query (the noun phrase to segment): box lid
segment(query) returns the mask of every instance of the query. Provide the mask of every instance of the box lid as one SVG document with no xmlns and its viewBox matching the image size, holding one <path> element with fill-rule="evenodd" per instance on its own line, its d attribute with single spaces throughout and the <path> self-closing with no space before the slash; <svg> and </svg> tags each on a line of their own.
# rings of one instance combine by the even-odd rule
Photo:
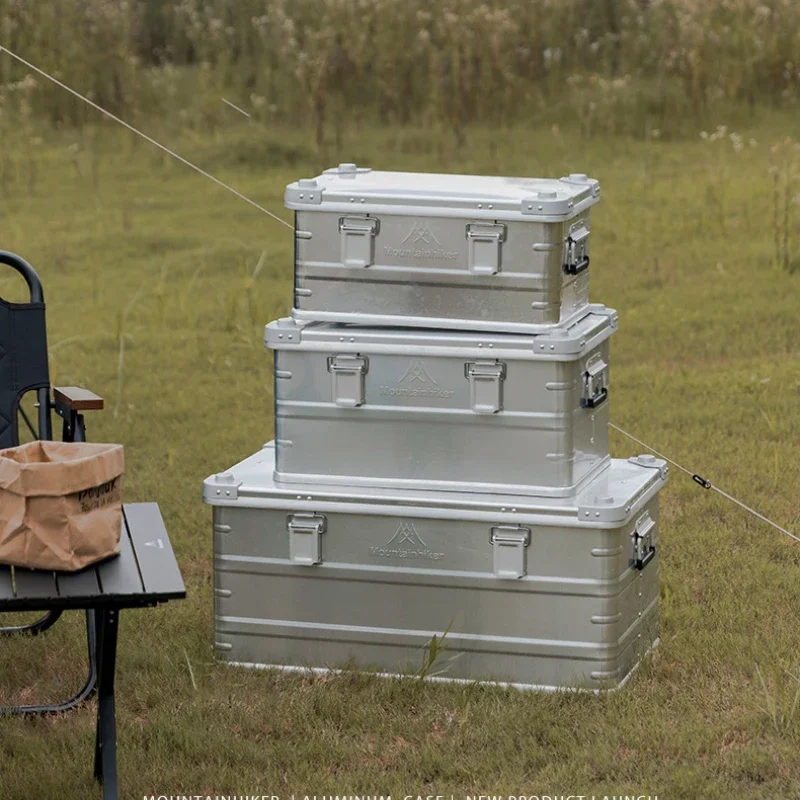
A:
<svg viewBox="0 0 800 800">
<path fill-rule="evenodd" d="M 265 346 L 271 349 L 319 350 L 329 352 L 333 349 L 339 352 L 398 354 L 412 356 L 474 356 L 478 354 L 493 358 L 567 360 L 574 360 L 589 352 L 612 335 L 618 326 L 618 313 L 600 304 L 591 304 L 582 318 L 571 325 L 554 327 L 547 332 L 536 334 L 520 334 L 396 327 L 378 327 L 316 322 L 304 322 L 286 318 L 270 322 L 265 328 Z"/>
<path fill-rule="evenodd" d="M 341 164 L 315 178 L 301 179 L 287 186 L 285 197 L 286 207 L 296 210 L 321 210 L 351 213 L 357 208 L 362 213 L 387 213 L 403 215 L 418 215 L 423 208 L 427 216 L 449 216 L 511 220 L 557 222 L 569 219 L 599 201 L 600 183 L 579 172 L 559 179 L 378 171 L 349 164 Z"/>
<path fill-rule="evenodd" d="M 212 506 L 289 509 L 295 512 L 393 514 L 434 518 L 479 520 L 573 526 L 578 523 L 592 527 L 617 527 L 632 518 L 666 482 L 668 470 L 666 462 L 649 455 L 627 459 L 612 459 L 609 467 L 592 482 L 572 496 L 557 498 L 443 491 L 291 484 L 279 484 L 274 479 L 275 457 L 274 442 L 269 442 L 259 451 L 228 470 L 211 476 L 204 482 L 203 501 Z"/>
</svg>

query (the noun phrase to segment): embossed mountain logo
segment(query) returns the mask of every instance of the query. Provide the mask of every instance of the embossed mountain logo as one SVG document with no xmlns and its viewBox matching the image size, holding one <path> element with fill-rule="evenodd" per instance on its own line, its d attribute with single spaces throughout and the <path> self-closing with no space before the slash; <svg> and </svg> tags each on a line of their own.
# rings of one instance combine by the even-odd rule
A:
<svg viewBox="0 0 800 800">
<path fill-rule="evenodd" d="M 394 386 L 388 385 L 382 385 L 379 392 L 383 395 L 397 397 L 445 399 L 452 397 L 456 392 L 447 389 L 441 388 L 438 383 L 430 374 L 422 362 L 418 360 L 414 360 L 398 380 Z"/>
<path fill-rule="evenodd" d="M 419 361 L 413 361 L 405 372 L 397 382 L 399 384 L 407 380 L 409 384 L 415 382 L 438 384 L 430 375 L 424 365 Z"/>
<path fill-rule="evenodd" d="M 424 220 L 415 220 L 408 233 L 398 246 L 383 244 L 384 255 L 393 259 L 410 259 L 414 260 L 425 259 L 443 261 L 459 259 L 459 252 L 455 250 L 447 250 L 432 230 L 428 222 Z"/>
<path fill-rule="evenodd" d="M 400 559 L 413 558 L 431 560 L 439 560 L 445 554 L 431 551 L 419 534 L 411 521 L 401 520 L 396 532 L 384 546 L 369 546 L 370 555 L 381 558 Z"/>
<path fill-rule="evenodd" d="M 414 546 L 427 547 L 426 543 L 421 539 L 412 522 L 402 521 L 393 537 L 388 541 L 387 546 L 394 544 L 400 545 L 407 542 Z"/>
<path fill-rule="evenodd" d="M 418 220 L 413 225 L 407 236 L 402 240 L 401 244 L 409 243 L 413 245 L 421 241 L 427 244 L 431 245 L 435 244 L 441 247 L 441 243 L 429 228 L 426 222 Z"/>
</svg>

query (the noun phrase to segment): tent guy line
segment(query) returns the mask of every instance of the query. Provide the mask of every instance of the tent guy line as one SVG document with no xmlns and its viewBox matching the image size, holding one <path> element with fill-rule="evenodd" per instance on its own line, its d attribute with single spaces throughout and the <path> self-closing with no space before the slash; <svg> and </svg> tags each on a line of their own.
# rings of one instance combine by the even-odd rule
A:
<svg viewBox="0 0 800 800">
<path fill-rule="evenodd" d="M 645 448 L 657 456 L 663 459 L 688 475 L 703 488 L 714 491 L 760 520 L 766 523 L 800 544 L 800 538 L 762 514 L 713 484 L 708 480 L 661 453 L 613 423 L 609 422 L 609 426 L 628 438 Z"/>
<path fill-rule="evenodd" d="M 147 141 L 182 163 L 283 225 L 293 230 L 293 225 L 260 205 L 240 192 L 204 170 L 164 145 L 107 110 L 40 68 L 36 66 L 4 46 L 0 45 L 0 51 L 4 52 L 17 61 L 71 94 L 101 113 Z"/>
<path fill-rule="evenodd" d="M 0 44 L 0 50 L 28 68 L 71 94 L 99 112 L 144 139 L 172 157 L 291 230 L 295 230 L 293 225 L 257 203 L 240 192 L 186 159 L 177 153 L 102 107 L 77 91 L 6 47 Z M 610 427 L 671 464 L 688 475 L 703 488 L 714 491 L 727 500 L 735 504 L 748 513 L 799 543 L 799 537 L 704 478 L 679 464 L 613 423 L 609 423 Z M 231 103 L 223 98 L 223 102 L 239 110 Z"/>
</svg>

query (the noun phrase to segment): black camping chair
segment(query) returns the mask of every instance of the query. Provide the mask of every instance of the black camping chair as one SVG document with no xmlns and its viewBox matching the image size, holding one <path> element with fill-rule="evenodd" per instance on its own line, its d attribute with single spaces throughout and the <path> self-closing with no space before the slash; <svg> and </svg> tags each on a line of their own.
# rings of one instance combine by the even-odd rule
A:
<svg viewBox="0 0 800 800">
<path fill-rule="evenodd" d="M 6 251 L 0 251 L 0 264 L 8 266 L 20 273 L 27 283 L 30 295 L 30 303 L 23 304 L 9 303 L 0 297 L 0 449 L 17 446 L 19 442 L 19 417 L 23 420 L 35 439 L 52 440 L 51 409 L 63 418 L 63 441 L 86 441 L 84 420 L 81 410 L 103 409 L 103 399 L 90 392 L 73 387 L 54 389 L 55 402 L 51 401 L 43 288 L 38 276 L 32 266 L 19 256 Z M 86 609 L 86 616 L 89 664 L 89 672 L 85 685 L 73 698 L 56 704 L 21 706 L 5 711 L 16 713 L 53 713 L 74 708 L 92 695 L 97 684 L 96 631 L 93 609 Z M 35 622 L 20 626 L 0 627 L 0 636 L 19 634 L 37 635 L 54 625 L 62 614 L 62 610 L 51 610 Z M 37 423 L 36 428 L 21 404 L 22 397 L 30 391 L 37 392 Z"/>
<path fill-rule="evenodd" d="M 65 609 L 85 610 L 90 670 L 84 687 L 73 697 L 61 703 L 0 708 L 0 715 L 39 714 L 67 711 L 84 702 L 96 691 L 98 698 L 94 775 L 103 785 L 104 800 L 118 800 L 116 749 L 115 678 L 119 616 L 123 609 L 149 607 L 186 596 L 185 588 L 157 503 L 122 503 L 123 521 L 119 555 L 74 573 L 21 569 L 0 565 L 0 612 L 23 611 L 47 612 L 37 621 L 26 625 L 0 628 L 0 635 L 38 634 L 52 626 Z M 52 439 L 51 410 L 61 417 L 64 441 L 85 441 L 84 411 L 103 408 L 103 399 L 88 391 L 76 387 L 54 388 L 51 401 L 46 339 L 45 310 L 42 286 L 34 269 L 19 256 L 0 250 L 0 264 L 10 266 L 24 277 L 30 292 L 30 303 L 12 304 L 0 298 L 0 448 L 19 445 L 19 416 L 36 439 Z M 36 427 L 20 403 L 25 393 L 37 392 Z"/>
</svg>

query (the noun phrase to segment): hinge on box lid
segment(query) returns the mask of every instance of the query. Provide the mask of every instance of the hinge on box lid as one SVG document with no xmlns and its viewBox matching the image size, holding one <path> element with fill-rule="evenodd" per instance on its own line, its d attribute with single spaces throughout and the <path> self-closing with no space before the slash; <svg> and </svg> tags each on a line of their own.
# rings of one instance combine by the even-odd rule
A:
<svg viewBox="0 0 800 800">
<path fill-rule="evenodd" d="M 572 275 L 576 275 L 588 269 L 590 261 L 588 251 L 588 241 L 590 232 L 587 226 L 581 222 L 579 225 L 569 232 L 565 242 L 565 254 L 564 269 L 565 273 Z"/>
<path fill-rule="evenodd" d="M 341 217 L 339 221 L 339 230 L 341 238 L 341 259 L 344 266 L 351 267 L 368 267 L 374 263 L 374 240 L 380 228 L 380 220 L 373 217 Z"/>
<path fill-rule="evenodd" d="M 320 537 L 326 530 L 326 517 L 321 515 L 297 513 L 290 515 L 287 519 L 287 528 L 289 532 L 289 546 L 290 560 L 295 563 L 307 565 L 314 565 L 322 562 L 320 542 Z"/>
<path fill-rule="evenodd" d="M 328 370 L 332 376 L 332 382 L 333 402 L 339 407 L 357 407 L 364 403 L 364 376 L 368 370 L 368 359 L 362 356 L 345 354 L 327 357 Z"/>
<path fill-rule="evenodd" d="M 654 542 L 655 523 L 650 516 L 649 512 L 645 512 L 637 521 L 631 535 L 632 545 L 632 551 L 631 564 L 634 568 L 642 570 L 655 555 L 656 550 Z"/>
<path fill-rule="evenodd" d="M 476 361 L 465 363 L 465 376 L 470 382 L 470 400 L 472 409 L 478 413 L 491 414 L 502 410 L 502 384 L 506 375 L 506 366 L 504 362 L 494 361 Z"/>
<path fill-rule="evenodd" d="M 496 526 L 491 529 L 490 540 L 493 546 L 493 572 L 496 577 L 507 579 L 517 579 L 526 575 L 526 549 L 530 542 L 530 529 L 517 526 Z"/>
<path fill-rule="evenodd" d="M 477 223 L 471 223 L 466 226 L 466 237 L 468 241 L 468 259 L 469 269 L 472 273 L 486 275 L 496 274 L 501 269 L 502 253 L 502 243 L 506 238 L 506 228 L 505 224 Z"/>
<path fill-rule="evenodd" d="M 595 409 L 608 399 L 607 364 L 601 357 L 597 356 L 587 364 L 583 377 L 583 390 L 581 398 L 581 407 L 587 409 Z"/>
</svg>

